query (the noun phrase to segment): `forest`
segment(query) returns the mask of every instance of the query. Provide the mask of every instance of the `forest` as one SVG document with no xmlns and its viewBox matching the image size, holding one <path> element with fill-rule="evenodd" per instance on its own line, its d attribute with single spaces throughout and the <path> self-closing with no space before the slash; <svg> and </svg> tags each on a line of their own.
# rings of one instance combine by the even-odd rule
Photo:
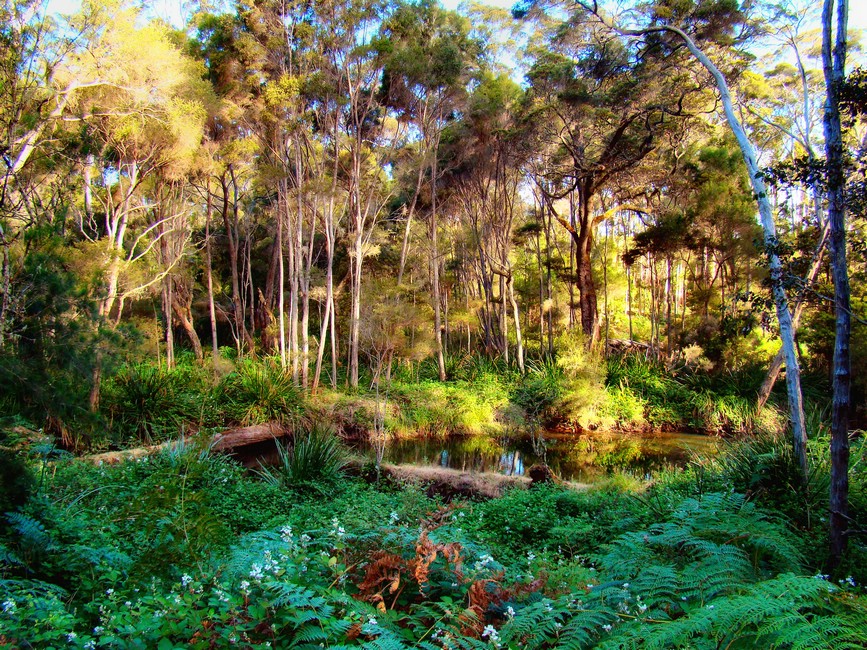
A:
<svg viewBox="0 0 867 650">
<path fill-rule="evenodd" d="M 653 0 L 619 3 L 590 0 L 521 0 L 508 10 L 468 1 L 453 10 L 434 0 L 191 0 L 169 21 L 144 0 L 0 0 L 0 644 L 12 648 L 597 648 L 864 648 L 867 641 L 867 68 L 848 0 Z"/>
</svg>

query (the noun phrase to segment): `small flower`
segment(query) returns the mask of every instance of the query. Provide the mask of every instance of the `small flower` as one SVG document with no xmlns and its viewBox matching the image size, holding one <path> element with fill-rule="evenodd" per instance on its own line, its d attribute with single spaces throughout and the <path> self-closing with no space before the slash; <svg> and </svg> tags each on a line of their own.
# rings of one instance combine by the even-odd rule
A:
<svg viewBox="0 0 867 650">
<path fill-rule="evenodd" d="M 630 583 L 623 583 L 622 587 L 625 589 L 628 589 L 630 587 Z"/>
<path fill-rule="evenodd" d="M 15 613 L 17 608 L 16 602 L 10 599 L 6 599 L 2 604 L 3 611 L 7 613 Z"/>
<path fill-rule="evenodd" d="M 94 650 L 96 647 L 96 641 L 92 640 L 88 640 L 83 646 L 85 650 Z"/>
<path fill-rule="evenodd" d="M 193 580 L 191 576 L 187 574 L 184 574 L 181 578 L 181 583 L 183 587 L 187 587 L 192 581 Z"/>
<path fill-rule="evenodd" d="M 489 624 L 484 629 L 482 633 L 482 637 L 487 637 L 492 642 L 496 644 L 499 640 L 499 635 L 495 627 Z"/>
<path fill-rule="evenodd" d="M 603 630 L 607 631 L 605 632 L 610 632 L 612 628 L 612 626 L 608 624 L 602 626 Z"/>
<path fill-rule="evenodd" d="M 131 607 L 132 603 L 132 602 L 128 600 L 124 602 L 126 607 Z"/>
<path fill-rule="evenodd" d="M 394 524 L 398 522 L 400 517 L 399 516 L 397 512 L 393 511 L 391 511 L 389 519 L 391 524 Z"/>
<path fill-rule="evenodd" d="M 247 594 L 248 593 L 249 593 L 250 582 L 246 580 L 245 580 L 240 583 L 239 587 L 243 593 Z"/>
<path fill-rule="evenodd" d="M 77 634 L 74 632 L 69 632 L 66 636 L 68 642 L 70 643 L 74 641 L 77 637 Z"/>
<path fill-rule="evenodd" d="M 104 631 L 104 627 L 102 626 L 97 626 L 93 628 L 93 633 L 97 635 L 101 635 Z"/>
<path fill-rule="evenodd" d="M 506 611 L 507 615 L 510 619 L 515 617 L 515 611 L 512 606 L 508 606 Z"/>
<path fill-rule="evenodd" d="M 112 588 L 110 588 L 105 591 L 106 595 L 110 596 L 114 593 L 114 589 Z"/>
<path fill-rule="evenodd" d="M 367 623 L 370 625 L 376 626 L 378 623 L 377 619 L 372 615 L 368 615 L 367 619 Z"/>
<path fill-rule="evenodd" d="M 263 579 L 263 567 L 258 564 L 253 564 L 249 573 L 249 577 L 257 581 Z"/>
</svg>

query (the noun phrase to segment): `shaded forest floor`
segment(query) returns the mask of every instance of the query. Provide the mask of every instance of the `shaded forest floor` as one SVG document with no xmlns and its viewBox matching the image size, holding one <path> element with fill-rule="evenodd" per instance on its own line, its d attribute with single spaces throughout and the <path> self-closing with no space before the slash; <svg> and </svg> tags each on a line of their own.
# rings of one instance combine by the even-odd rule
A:
<svg viewBox="0 0 867 650">
<path fill-rule="evenodd" d="M 525 648 L 592 647 L 604 644 L 673 647 L 704 643 L 735 647 L 862 647 L 867 640 L 867 598 L 863 590 L 867 553 L 860 541 L 853 538 L 847 563 L 837 576 L 823 576 L 825 496 L 821 489 L 822 443 L 810 445 L 815 484 L 809 492 L 792 488 L 793 466 L 786 442 L 763 436 L 750 444 L 735 443 L 718 459 L 663 473 L 646 483 L 615 475 L 603 484 L 579 492 L 559 485 L 517 486 L 494 498 L 452 496 L 448 502 L 394 472 L 377 477 L 370 469 L 354 479 L 326 463 L 311 462 L 305 472 L 266 476 L 191 445 L 172 445 L 156 454 L 110 466 L 96 466 L 39 445 L 21 446 L 4 475 L 19 474 L 18 489 L 4 492 L 6 515 L 0 527 L 0 641 L 12 647 L 160 648 L 356 646 L 374 648 Z M 853 490 L 855 517 L 867 515 L 863 475 Z"/>
</svg>

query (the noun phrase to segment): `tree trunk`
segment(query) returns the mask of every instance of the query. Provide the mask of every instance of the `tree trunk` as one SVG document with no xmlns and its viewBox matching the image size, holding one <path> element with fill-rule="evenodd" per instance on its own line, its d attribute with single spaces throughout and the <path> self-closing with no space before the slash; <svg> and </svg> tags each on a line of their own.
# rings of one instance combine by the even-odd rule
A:
<svg viewBox="0 0 867 650">
<path fill-rule="evenodd" d="M 639 31 L 619 30 L 626 35 L 642 36 L 654 32 L 666 31 L 675 34 L 683 40 L 689 50 L 713 77 L 722 101 L 726 119 L 741 149 L 758 205 L 761 223 L 764 233 L 764 242 L 769 261 L 772 292 L 776 308 L 783 348 L 785 352 L 787 372 L 787 388 L 794 449 L 805 483 L 807 479 L 806 436 L 801 390 L 800 371 L 794 341 L 794 331 L 783 282 L 783 272 L 781 262 L 776 251 L 777 241 L 776 228 L 771 203 L 758 164 L 758 157 L 735 111 L 728 86 L 723 74 L 685 32 L 673 26 L 662 26 Z"/>
<path fill-rule="evenodd" d="M 446 373 L 443 346 L 439 265 L 436 192 L 437 168 L 436 153 L 435 151 L 431 165 L 432 178 L 431 183 L 431 205 L 430 233 L 432 250 L 431 255 L 432 298 L 434 309 L 434 324 L 438 370 L 440 381 L 446 381 Z"/>
<path fill-rule="evenodd" d="M 520 323 L 520 316 L 518 303 L 515 297 L 512 274 L 510 270 L 507 276 L 507 286 L 513 313 L 513 317 L 515 325 L 516 335 L 516 342 L 517 346 L 516 353 L 517 361 L 519 369 L 522 374 L 525 372 L 524 353 L 522 338 L 522 333 Z"/>
<path fill-rule="evenodd" d="M 214 297 L 212 271 L 212 260 L 210 226 L 213 208 L 209 180 L 207 184 L 207 198 L 205 232 L 206 279 L 212 342 L 212 363 L 216 372 L 217 365 L 219 354 L 216 313 Z"/>
<path fill-rule="evenodd" d="M 285 372 L 288 363 L 287 356 L 285 322 L 285 268 L 284 245 L 284 224 L 286 211 L 285 207 L 288 202 L 288 188 L 285 180 L 280 180 L 280 187 L 283 200 L 277 211 L 277 229 L 275 246 L 277 250 L 278 262 L 278 325 L 279 331 L 278 338 L 279 353 L 282 370 Z"/>
<path fill-rule="evenodd" d="M 843 155 L 843 147 L 839 103 L 840 88 L 845 79 L 845 68 L 847 40 L 847 0 L 824 0 L 822 16 L 822 54 L 826 93 L 824 117 L 825 147 L 827 178 L 830 262 L 834 285 L 836 326 L 833 368 L 833 396 L 831 426 L 830 540 L 829 566 L 834 570 L 839 566 L 846 548 L 848 523 L 848 485 L 849 454 L 848 423 L 850 400 L 850 293 L 847 263 Z M 834 3 L 837 11 L 836 38 L 832 39 L 833 29 Z"/>
</svg>

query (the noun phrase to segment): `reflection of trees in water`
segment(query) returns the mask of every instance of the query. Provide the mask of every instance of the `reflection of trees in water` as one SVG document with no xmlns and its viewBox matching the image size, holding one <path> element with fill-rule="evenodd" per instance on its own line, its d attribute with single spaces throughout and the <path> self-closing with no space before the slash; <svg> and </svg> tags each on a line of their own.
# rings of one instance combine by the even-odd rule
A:
<svg viewBox="0 0 867 650">
<path fill-rule="evenodd" d="M 528 467 L 538 462 L 546 462 L 557 475 L 565 479 L 589 482 L 616 471 L 622 471 L 642 477 L 670 466 L 683 466 L 690 459 L 686 447 L 695 445 L 707 453 L 708 449 L 704 440 L 691 441 L 695 436 L 658 436 L 646 438 L 624 434 L 595 432 L 573 436 L 549 434 L 542 430 L 537 430 L 528 435 L 518 436 L 471 436 L 397 441 L 386 451 L 389 462 L 437 466 L 472 472 L 493 472 L 513 476 L 524 475 Z"/>
</svg>

